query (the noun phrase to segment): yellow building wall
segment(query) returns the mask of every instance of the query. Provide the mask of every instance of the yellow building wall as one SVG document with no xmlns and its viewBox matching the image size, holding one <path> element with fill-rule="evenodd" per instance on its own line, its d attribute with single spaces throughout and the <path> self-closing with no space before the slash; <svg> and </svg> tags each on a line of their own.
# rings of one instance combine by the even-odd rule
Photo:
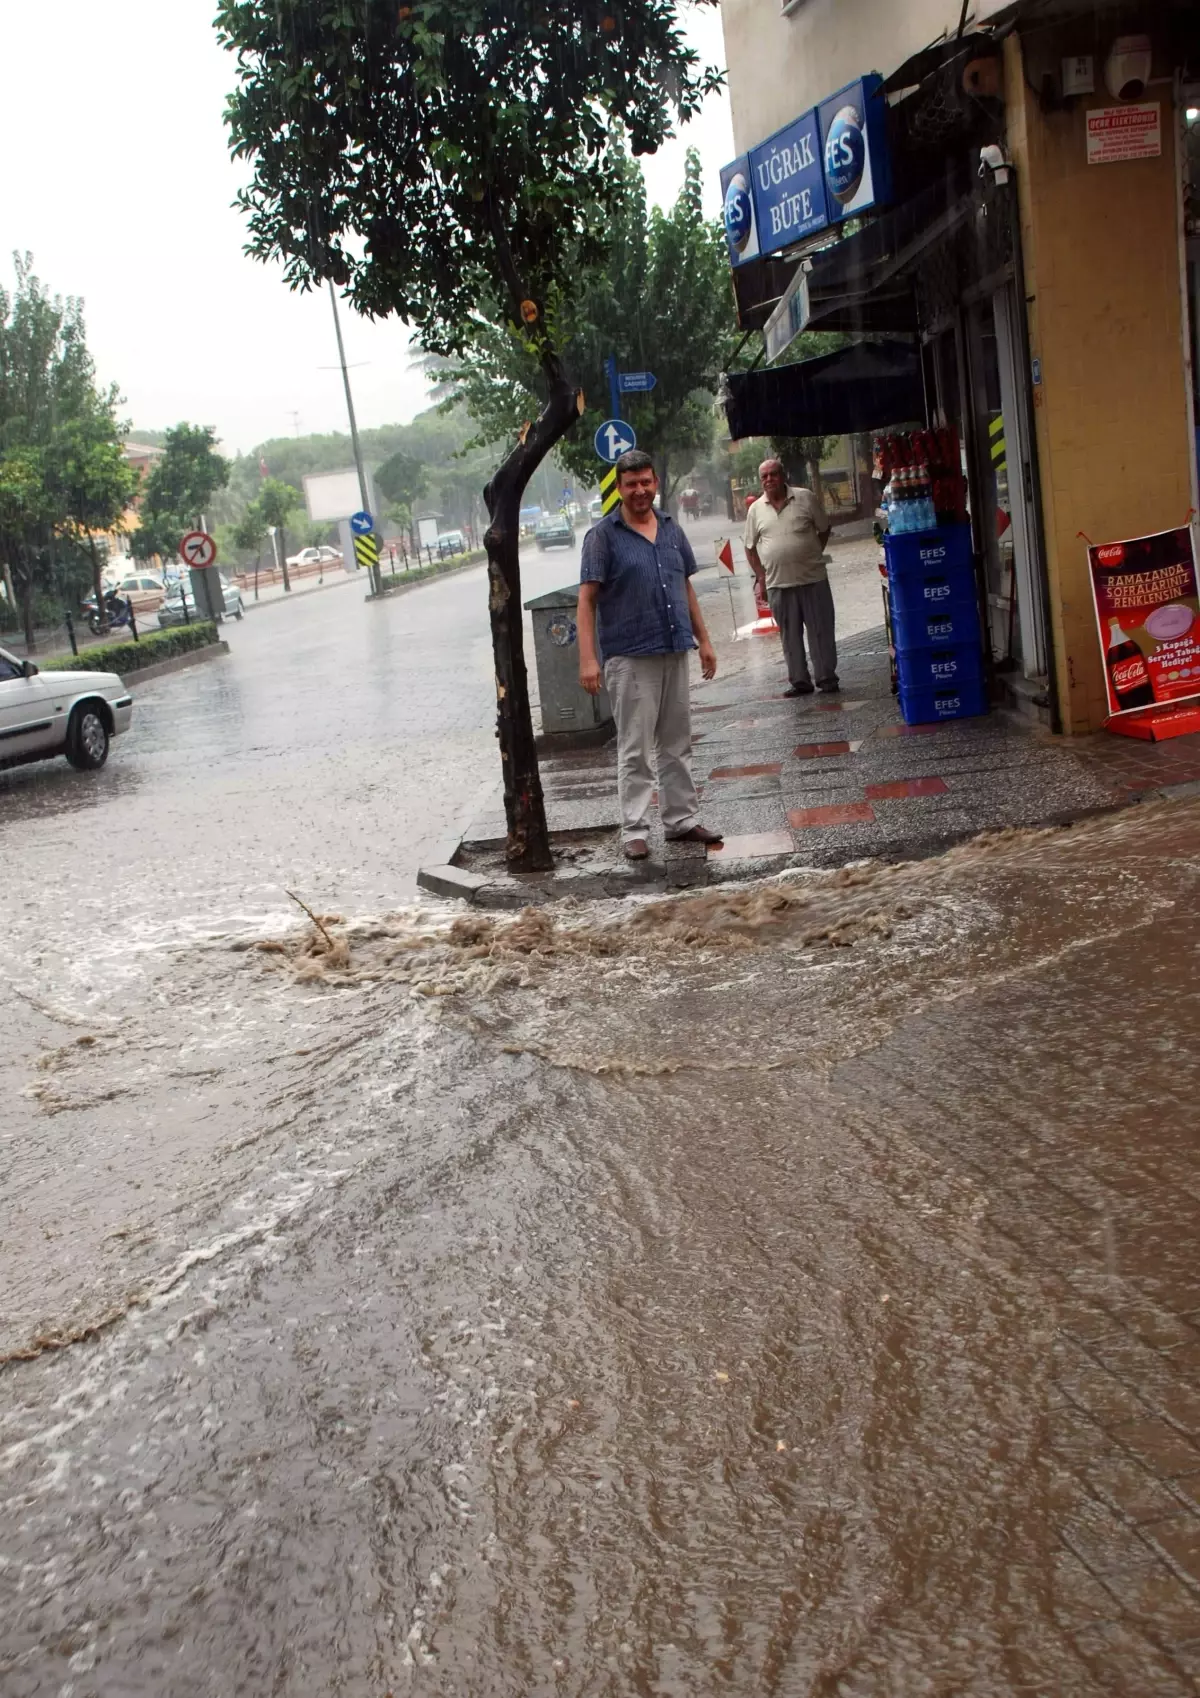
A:
<svg viewBox="0 0 1200 1698">
<path fill-rule="evenodd" d="M 1176 127 L 1171 86 L 1154 86 L 1148 94 L 1162 103 L 1163 153 L 1156 159 L 1089 166 L 1086 156 L 1086 108 L 1114 104 L 1105 94 L 1087 98 L 1066 111 L 1043 115 L 1023 76 L 1020 39 L 1014 33 L 1005 43 L 1009 147 L 1017 170 L 1032 355 L 1042 358 L 1042 384 L 1034 393 L 1052 623 L 1064 731 L 1078 733 L 1101 728 L 1107 713 L 1102 659 L 1090 593 L 1084 534 L 1097 544 L 1184 525 L 1191 502 L 1189 419 L 1184 372 L 1182 306 L 1178 254 Z"/>
</svg>

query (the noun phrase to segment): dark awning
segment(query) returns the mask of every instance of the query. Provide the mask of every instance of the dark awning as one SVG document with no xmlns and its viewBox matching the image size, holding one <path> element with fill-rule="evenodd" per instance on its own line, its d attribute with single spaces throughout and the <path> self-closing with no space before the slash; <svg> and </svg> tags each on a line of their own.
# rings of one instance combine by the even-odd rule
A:
<svg viewBox="0 0 1200 1698">
<path fill-rule="evenodd" d="M 942 179 L 906 201 L 878 215 L 853 234 L 808 254 L 810 323 L 823 329 L 862 336 L 891 332 L 914 332 L 918 326 L 910 276 L 916 263 L 929 248 L 946 237 L 973 213 L 974 200 L 953 168 Z M 785 291 L 800 262 L 768 257 L 734 269 L 734 284 L 740 322 L 744 328 L 762 329 Z"/>
<path fill-rule="evenodd" d="M 915 344 L 864 342 L 809 361 L 728 376 L 725 409 L 731 437 L 841 435 L 850 432 L 869 432 L 893 425 L 924 420 L 925 405 L 919 355 Z"/>
<path fill-rule="evenodd" d="M 913 266 L 929 248 L 945 238 L 971 215 L 975 204 L 971 195 L 948 196 L 946 183 L 937 183 L 908 201 L 884 213 L 855 234 L 813 256 L 808 283 L 811 308 L 809 323 L 824 329 L 851 329 L 858 313 L 873 305 L 903 300 L 915 314 L 909 280 Z"/>
</svg>

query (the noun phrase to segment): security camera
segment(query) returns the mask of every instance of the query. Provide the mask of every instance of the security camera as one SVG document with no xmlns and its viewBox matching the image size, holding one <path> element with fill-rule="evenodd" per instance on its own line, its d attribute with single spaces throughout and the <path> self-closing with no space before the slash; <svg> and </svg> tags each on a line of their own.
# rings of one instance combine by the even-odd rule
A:
<svg viewBox="0 0 1200 1698">
<path fill-rule="evenodd" d="M 1106 86 L 1115 98 L 1122 101 L 1138 101 L 1144 93 L 1151 76 L 1152 44 L 1148 35 L 1128 35 L 1119 37 L 1115 40 L 1106 60 L 1104 73 Z"/>
<path fill-rule="evenodd" d="M 980 166 L 979 175 L 983 176 L 988 169 L 992 172 L 994 182 L 1000 185 L 1007 184 L 1009 180 L 1009 163 L 1002 148 L 995 144 L 990 144 L 980 149 Z"/>
</svg>

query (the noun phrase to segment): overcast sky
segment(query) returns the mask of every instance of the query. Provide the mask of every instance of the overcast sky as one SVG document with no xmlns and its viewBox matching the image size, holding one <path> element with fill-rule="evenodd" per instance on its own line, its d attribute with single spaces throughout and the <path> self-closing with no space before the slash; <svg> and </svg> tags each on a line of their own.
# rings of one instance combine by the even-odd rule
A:
<svg viewBox="0 0 1200 1698">
<path fill-rule="evenodd" d="M 54 292 L 83 296 L 89 340 L 102 380 L 118 382 L 134 425 L 161 429 L 182 419 L 216 426 L 227 448 L 245 450 L 272 436 L 346 428 L 328 297 L 292 295 L 277 270 L 244 257 L 242 218 L 230 207 L 240 176 L 228 157 L 221 113 L 233 62 L 218 48 L 211 25 L 212 0 L 43 0 L 43 4 L 4 7 L 3 43 L 10 70 L 0 111 L 0 154 L 5 162 L 0 198 L 1 276 L 11 284 L 10 251 L 32 251 L 36 272 Z M 407 333 L 397 321 L 373 325 L 342 313 L 359 421 L 366 426 L 408 420 L 426 404 L 423 378 L 411 370 Z M 694 141 L 705 157 L 707 206 L 714 216 L 720 205 L 718 170 L 733 154 L 727 99 L 720 97 L 682 137 L 645 164 L 652 200 L 669 203 L 682 180 L 684 147 Z M 714 8 L 689 14 L 689 34 L 707 62 L 724 64 L 719 17 Z"/>
</svg>

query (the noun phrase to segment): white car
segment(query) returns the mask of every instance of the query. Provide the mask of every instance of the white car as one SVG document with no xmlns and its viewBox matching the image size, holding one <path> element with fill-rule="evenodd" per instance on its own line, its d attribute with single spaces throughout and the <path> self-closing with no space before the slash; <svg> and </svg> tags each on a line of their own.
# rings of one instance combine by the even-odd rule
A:
<svg viewBox="0 0 1200 1698">
<path fill-rule="evenodd" d="M 0 648 L 0 767 L 64 755 L 73 766 L 88 771 L 104 766 L 112 737 L 129 729 L 133 700 L 120 678 L 114 673 L 61 670 L 40 671 L 35 664 Z"/>
<path fill-rule="evenodd" d="M 313 565 L 323 566 L 341 564 L 344 557 L 339 551 L 329 546 L 325 545 L 320 547 L 312 547 L 302 550 L 296 555 L 287 557 L 288 567 L 297 567 Z"/>
</svg>

